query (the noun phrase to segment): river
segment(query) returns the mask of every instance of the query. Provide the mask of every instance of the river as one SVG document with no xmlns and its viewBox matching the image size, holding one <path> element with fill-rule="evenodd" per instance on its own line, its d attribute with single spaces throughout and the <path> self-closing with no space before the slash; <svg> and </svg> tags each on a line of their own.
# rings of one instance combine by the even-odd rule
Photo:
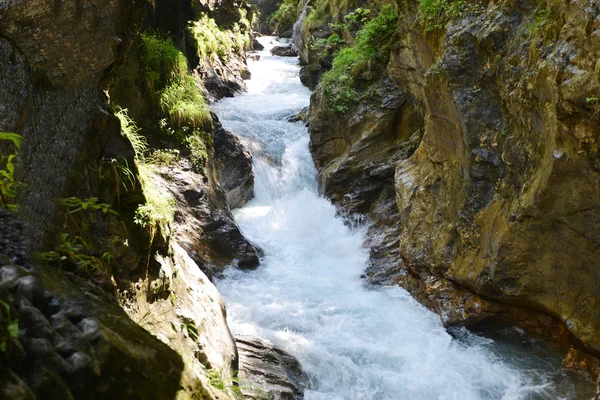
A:
<svg viewBox="0 0 600 400">
<path fill-rule="evenodd" d="M 365 229 L 348 228 L 337 215 L 335 207 L 318 194 L 316 172 L 308 147 L 308 131 L 302 122 L 290 123 L 286 119 L 308 105 L 310 93 L 299 81 L 297 59 L 274 57 L 264 50 L 259 61 L 248 61 L 252 76 L 246 93 L 215 103 L 213 108 L 225 127 L 237 134 L 253 154 L 256 179 L 254 200 L 233 213 L 244 234 L 265 251 L 261 266 L 251 272 L 230 268 L 216 283 L 225 300 L 228 310 L 228 321 L 233 332 L 254 335 L 268 340 L 297 357 L 310 377 L 312 387 L 304 394 L 307 400 L 333 399 L 348 400 L 391 399 L 403 400 L 562 399 L 583 399 L 592 385 L 582 384 L 561 370 L 561 357 L 544 341 L 527 337 L 516 328 L 493 339 L 463 330 L 451 335 L 445 330 L 437 316 L 419 304 L 403 289 L 395 287 L 372 287 L 361 278 L 368 260 L 368 251 L 362 247 Z M 260 38 L 268 50 L 274 39 Z"/>
</svg>

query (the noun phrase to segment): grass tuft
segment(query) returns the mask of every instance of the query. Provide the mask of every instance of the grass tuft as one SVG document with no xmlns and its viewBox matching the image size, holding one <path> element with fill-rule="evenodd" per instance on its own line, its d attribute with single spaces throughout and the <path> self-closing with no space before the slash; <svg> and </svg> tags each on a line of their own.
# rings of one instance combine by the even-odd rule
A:
<svg viewBox="0 0 600 400">
<path fill-rule="evenodd" d="M 357 34 L 354 46 L 345 48 L 336 54 L 332 64 L 332 69 L 323 75 L 320 85 L 324 93 L 329 110 L 333 112 L 347 112 L 360 100 L 359 89 L 361 81 L 370 81 L 384 68 L 388 61 L 390 48 L 390 39 L 396 28 L 398 16 L 395 10 L 389 5 L 385 5 L 376 17 L 366 23 Z"/>
<path fill-rule="evenodd" d="M 202 126 L 210 124 L 212 120 L 209 108 L 204 98 L 199 81 L 188 69 L 186 57 L 173 45 L 172 40 L 144 33 L 141 37 L 140 56 L 140 62 L 146 81 L 147 87 L 160 111 L 168 115 L 172 123 L 178 126 L 189 124 L 195 126 Z"/>
</svg>

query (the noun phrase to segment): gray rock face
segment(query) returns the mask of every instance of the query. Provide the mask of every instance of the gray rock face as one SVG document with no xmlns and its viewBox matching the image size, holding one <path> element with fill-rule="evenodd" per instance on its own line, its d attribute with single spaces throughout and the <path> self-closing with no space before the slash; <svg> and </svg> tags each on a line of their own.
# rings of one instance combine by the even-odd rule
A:
<svg viewBox="0 0 600 400">
<path fill-rule="evenodd" d="M 294 400 L 303 398 L 304 389 L 309 388 L 309 380 L 298 361 L 291 355 L 255 337 L 237 335 L 235 338 L 239 354 L 239 367 L 242 393 L 246 399 Z M 253 382 L 250 388 L 245 385 L 245 380 Z"/>
<path fill-rule="evenodd" d="M 0 207 L 0 299 L 9 307 L 10 316 L 4 306 L 0 312 L 0 336 L 6 349 L 3 353 L 0 371 L 0 398 L 14 400 L 53 399 L 59 400 L 84 399 L 94 392 L 94 398 L 101 399 L 129 398 L 158 400 L 175 398 L 183 371 L 183 362 L 177 353 L 151 335 L 126 316 L 114 298 L 86 280 L 45 267 L 32 266 L 27 260 L 21 224 L 9 213 Z M 8 336 L 7 327 L 18 318 L 18 337 Z"/>
<path fill-rule="evenodd" d="M 215 125 L 213 143 L 215 151 L 215 169 L 217 173 L 217 180 L 222 188 L 225 192 L 229 206 L 232 209 L 241 207 L 249 201 L 253 196 L 254 180 L 254 174 L 252 170 L 252 156 L 244 147 L 236 136 L 230 132 L 226 131 L 222 128 L 221 124 L 217 122 Z"/>
<path fill-rule="evenodd" d="M 74 0 L 55 2 L 27 0 L 23 1 L 4 2 L 0 9 L 0 54 L 0 131 L 17 132 L 25 138 L 20 154 L 24 169 L 18 172 L 19 178 L 27 185 L 19 199 L 21 216 L 28 225 L 32 245 L 39 248 L 46 240 L 47 227 L 53 223 L 56 209 L 55 199 L 59 198 L 72 176 L 70 172 L 77 169 L 82 145 L 98 135 L 107 120 L 107 99 L 102 91 L 120 67 L 145 11 L 146 3 L 140 0 L 107 2 L 95 0 L 83 4 Z"/>
<path fill-rule="evenodd" d="M 236 223 L 227 204 L 226 194 L 213 178 L 214 171 L 208 169 L 205 175 L 195 172 L 188 160 L 183 159 L 177 165 L 160 169 L 160 180 L 157 184 L 166 187 L 174 196 L 178 205 L 175 220 L 174 238 L 190 255 L 209 277 L 216 270 L 221 270 L 235 261 L 240 268 L 253 268 L 259 265 L 259 250 L 244 237 Z"/>
<path fill-rule="evenodd" d="M 417 299 L 436 311 L 447 325 L 473 323 L 486 318 L 506 318 L 518 325 L 554 333 L 567 331 L 577 337 L 576 347 L 595 355 L 600 354 L 600 302 L 596 283 L 599 279 L 600 169 L 598 115 L 598 55 L 600 51 L 600 7 L 596 1 L 567 2 L 558 0 L 547 5 L 547 21 L 535 27 L 540 16 L 529 2 L 493 2 L 476 12 L 457 15 L 451 22 L 440 24 L 438 34 L 425 34 L 412 23 L 417 2 L 402 8 L 385 74 L 391 85 L 378 105 L 367 99 L 346 115 L 326 115 L 321 91 L 317 88 L 311 103 L 311 149 L 327 195 L 349 211 L 370 215 L 383 230 L 370 230 L 371 259 L 370 278 L 377 283 L 398 284 L 408 289 Z M 378 89 L 380 82 L 373 82 L 370 89 Z M 546 315 L 535 322 L 531 315 Z"/>
</svg>

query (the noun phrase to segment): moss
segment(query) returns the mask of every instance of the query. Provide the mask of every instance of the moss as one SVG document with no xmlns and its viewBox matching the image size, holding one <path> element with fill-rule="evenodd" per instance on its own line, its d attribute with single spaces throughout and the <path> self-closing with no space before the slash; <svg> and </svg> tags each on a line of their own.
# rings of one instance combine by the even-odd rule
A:
<svg viewBox="0 0 600 400">
<path fill-rule="evenodd" d="M 350 9 L 354 4 L 354 0 L 316 0 L 312 6 L 312 10 L 306 19 L 306 23 L 310 31 L 311 30 L 317 29 L 325 25 L 329 19 L 335 23 L 336 23 L 342 20 L 348 9 Z"/>
<path fill-rule="evenodd" d="M 138 164 L 138 167 L 140 179 L 146 199 L 146 203 L 137 208 L 135 218 L 135 222 L 141 226 L 149 228 L 151 237 L 153 238 L 159 228 L 164 238 L 168 236 L 170 230 L 170 226 L 173 222 L 176 209 L 176 203 L 174 197 L 166 189 L 162 188 L 156 184 L 155 172 L 156 168 L 153 164 L 143 162 Z"/>
<path fill-rule="evenodd" d="M 383 69 L 389 60 L 390 42 L 391 36 L 395 30 L 398 18 L 397 14 L 391 6 L 385 5 L 378 15 L 366 24 L 357 34 L 354 46 L 346 48 L 338 52 L 333 61 L 332 69 L 323 75 L 320 86 L 324 93 L 328 109 L 333 112 L 345 112 L 354 107 L 360 98 L 359 92 L 364 83 L 373 80 Z"/>
</svg>

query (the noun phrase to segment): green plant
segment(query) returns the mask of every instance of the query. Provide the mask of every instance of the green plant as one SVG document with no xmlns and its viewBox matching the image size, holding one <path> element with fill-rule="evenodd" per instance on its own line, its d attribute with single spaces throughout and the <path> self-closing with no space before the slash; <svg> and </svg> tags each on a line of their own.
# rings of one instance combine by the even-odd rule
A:
<svg viewBox="0 0 600 400">
<path fill-rule="evenodd" d="M 208 146 L 212 145 L 212 139 L 211 135 L 200 129 L 192 126 L 183 126 L 179 128 L 175 128 L 169 125 L 165 119 L 159 121 L 159 126 L 164 134 L 174 137 L 178 143 L 185 146 L 190 152 L 189 157 L 195 167 L 199 169 L 203 167 L 208 157 Z"/>
<path fill-rule="evenodd" d="M 45 252 L 37 253 L 36 257 L 39 261 L 52 264 L 60 268 L 70 269 L 74 264 L 82 271 L 86 273 L 92 273 L 96 272 L 109 273 L 114 260 L 113 255 L 107 252 L 100 255 L 94 254 L 94 250 L 83 237 L 66 233 L 62 233 L 60 243 L 56 246 L 55 250 Z"/>
<path fill-rule="evenodd" d="M 161 110 L 168 114 L 172 122 L 179 126 L 187 123 L 196 126 L 206 125 L 212 120 L 210 112 L 196 78 L 189 73 L 187 73 L 177 79 L 173 79 L 173 82 L 164 88 L 159 94 Z"/>
<path fill-rule="evenodd" d="M 208 125 L 212 120 L 208 106 L 204 98 L 198 77 L 194 75 L 189 71 L 186 58 L 173 44 L 170 38 L 163 38 L 146 33 L 141 36 L 140 53 L 140 65 L 145 77 L 147 87 L 155 104 L 159 111 L 168 115 L 172 123 L 176 125 L 190 124 L 195 126 Z"/>
<path fill-rule="evenodd" d="M 9 203 L 16 197 L 18 188 L 24 184 L 16 181 L 14 175 L 17 155 L 21 144 L 22 136 L 14 133 L 0 132 L 0 140 L 10 142 L 14 149 L 5 156 L 0 154 L 0 165 L 4 164 L 4 168 L 0 170 L 0 197 L 3 207 L 14 208 L 14 204 Z"/>
<path fill-rule="evenodd" d="M 600 111 L 600 103 L 598 97 L 594 97 L 588 97 L 586 98 L 586 102 L 589 106 L 593 106 L 594 108 L 594 112 L 592 116 L 591 115 L 590 120 L 594 118 Z"/>
<path fill-rule="evenodd" d="M 121 131 L 122 135 L 129 139 L 135 151 L 135 158 L 139 176 L 139 180 L 143 190 L 144 195 L 146 199 L 146 203 L 139 206 L 135 213 L 134 222 L 143 227 L 149 229 L 150 236 L 152 242 L 159 228 L 164 237 L 166 238 L 176 210 L 175 200 L 169 192 L 155 183 L 155 170 L 156 166 L 151 163 L 151 159 L 146 159 L 147 146 L 147 142 L 144 137 L 140 134 L 135 122 L 128 117 L 126 109 L 122 109 L 115 114 L 121 120 Z"/>
<path fill-rule="evenodd" d="M 156 184 L 155 177 L 154 166 L 150 164 L 140 163 L 138 167 L 141 182 L 146 199 L 146 203 L 139 206 L 135 213 L 134 220 L 135 223 L 145 228 L 149 228 L 150 234 L 152 241 L 158 229 L 160 227 L 162 235 L 166 238 L 168 234 L 170 224 L 173 222 L 176 209 L 176 203 L 174 198 L 171 193 Z"/>
<path fill-rule="evenodd" d="M 547 9 L 540 9 L 535 12 L 535 18 L 533 22 L 528 27 L 531 34 L 533 35 L 538 34 L 539 30 L 547 26 L 549 22 L 549 13 Z"/>
<path fill-rule="evenodd" d="M 350 9 L 358 3 L 356 0 L 315 0 L 312 5 L 310 14 L 306 18 L 305 22 L 310 31 L 311 30 L 322 27 L 326 22 L 328 20 L 335 24 L 344 22 L 344 17 Z"/>
<path fill-rule="evenodd" d="M 135 190 L 136 178 L 134 172 L 132 171 L 126 158 L 122 157 L 122 162 L 119 162 L 116 158 L 105 159 L 101 162 L 98 168 L 98 173 L 100 181 L 112 181 L 114 186 L 114 190 L 118 202 L 120 202 L 121 186 L 126 190 Z"/>
<path fill-rule="evenodd" d="M 367 22 L 370 14 L 370 9 L 360 7 L 345 15 L 345 17 L 346 21 L 350 24 L 361 25 Z"/>
<path fill-rule="evenodd" d="M 343 49 L 336 53 L 333 63 L 332 69 L 323 75 L 320 85 L 324 93 L 328 108 L 332 112 L 347 112 L 360 100 L 359 89 L 359 81 L 367 81 L 372 79 L 387 63 L 389 56 L 389 45 L 390 39 L 396 27 L 398 16 L 394 9 L 389 5 L 385 5 L 376 17 L 369 21 L 357 34 L 354 46 Z"/>
<path fill-rule="evenodd" d="M 208 158 L 207 140 L 204 136 L 208 136 L 199 131 L 194 131 L 194 134 L 188 137 L 186 141 L 187 146 L 190 151 L 190 159 L 196 168 L 200 169 L 204 165 Z"/>
<path fill-rule="evenodd" d="M 128 115 L 127 109 L 119 109 L 114 115 L 119 119 L 121 128 L 121 134 L 128 139 L 132 146 L 133 147 L 136 159 L 143 159 L 148 146 L 147 140 L 144 136 L 140 134 L 140 130 L 132 119 Z"/>
<path fill-rule="evenodd" d="M 467 12 L 475 10 L 479 7 L 478 0 L 421 0 L 419 12 L 417 20 L 427 31 L 439 30 L 450 20 L 458 17 Z"/>
<path fill-rule="evenodd" d="M 291 30 L 298 16 L 298 0 L 283 0 L 283 1 L 278 9 L 267 17 L 267 21 L 269 25 L 269 27 L 275 31 L 282 33 Z"/>
<path fill-rule="evenodd" d="M 60 204 L 68 208 L 68 214 L 72 214 L 76 213 L 80 211 L 100 211 L 104 214 L 110 213 L 114 215 L 118 215 L 118 213 L 114 210 L 110 204 L 103 203 L 99 203 L 99 199 L 95 197 L 89 198 L 84 200 L 76 197 L 69 197 L 58 200 Z"/>
<path fill-rule="evenodd" d="M 195 39 L 198 56 L 202 59 L 206 59 L 214 61 L 218 58 L 226 62 L 230 60 L 234 53 L 242 54 L 244 49 L 249 45 L 250 41 L 248 26 L 250 22 L 241 17 L 242 26 L 235 23 L 231 31 L 222 29 L 216 24 L 215 20 L 205 15 L 198 20 L 191 22 L 188 28 L 189 31 Z"/>
<path fill-rule="evenodd" d="M 149 158 L 152 164 L 162 166 L 166 166 L 171 164 L 179 160 L 180 156 L 179 150 L 175 149 L 158 149 L 153 151 L 152 155 Z"/>
<path fill-rule="evenodd" d="M 15 339 L 19 337 L 19 322 L 18 318 L 13 318 L 11 314 L 11 308 L 9 304 L 1 299 L 0 300 L 0 306 L 3 325 L 0 331 L 0 351 L 6 353 L 8 349 L 8 345 L 12 339 Z"/>
<path fill-rule="evenodd" d="M 152 91 L 160 90 L 164 85 L 165 81 L 172 75 L 183 75 L 187 70 L 187 61 L 185 57 L 173 44 L 170 38 L 164 38 L 160 37 L 156 34 L 146 33 L 142 33 L 140 37 L 139 56 L 140 62 L 140 66 L 146 80 L 147 87 Z"/>
</svg>

